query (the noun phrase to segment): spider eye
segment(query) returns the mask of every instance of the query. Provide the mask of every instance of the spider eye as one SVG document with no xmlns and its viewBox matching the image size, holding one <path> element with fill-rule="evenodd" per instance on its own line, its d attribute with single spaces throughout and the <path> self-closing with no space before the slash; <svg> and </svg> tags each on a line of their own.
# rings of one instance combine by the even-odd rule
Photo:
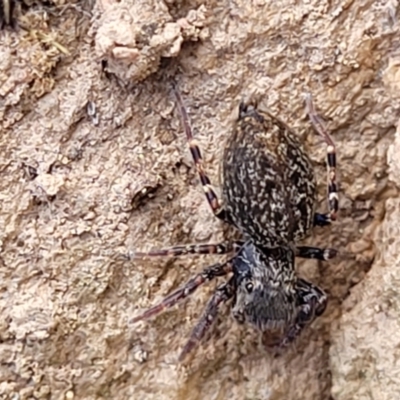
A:
<svg viewBox="0 0 400 400">
<path fill-rule="evenodd" d="M 252 282 L 247 282 L 245 285 L 245 287 L 249 294 L 250 293 L 253 291 L 253 287 L 254 287 Z"/>
</svg>

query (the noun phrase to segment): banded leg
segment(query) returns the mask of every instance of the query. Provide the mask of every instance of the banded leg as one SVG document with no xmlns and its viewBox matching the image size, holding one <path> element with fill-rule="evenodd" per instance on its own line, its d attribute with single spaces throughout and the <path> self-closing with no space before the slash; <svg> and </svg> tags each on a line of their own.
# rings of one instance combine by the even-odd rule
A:
<svg viewBox="0 0 400 400">
<path fill-rule="evenodd" d="M 192 331 L 192 332 L 188 341 L 184 347 L 179 357 L 179 361 L 182 361 L 189 352 L 198 345 L 214 321 L 218 314 L 218 310 L 221 304 L 227 301 L 232 298 L 235 292 L 235 283 L 233 276 L 228 282 L 219 286 L 216 290 L 214 294 L 209 302 L 206 307 L 200 319 Z"/>
<path fill-rule="evenodd" d="M 337 256 L 337 250 L 330 248 L 322 248 L 303 246 L 299 246 L 301 247 L 296 247 L 296 251 L 295 256 L 297 257 L 311 259 L 315 259 L 325 261 L 329 260 Z"/>
<path fill-rule="evenodd" d="M 334 142 L 328 133 L 321 118 L 316 113 L 312 100 L 311 95 L 307 94 L 306 98 L 307 112 L 310 119 L 315 129 L 324 139 L 327 145 L 327 164 L 328 186 L 328 199 L 329 213 L 325 214 L 318 214 L 314 220 L 315 225 L 326 225 L 337 219 L 337 215 L 339 206 L 339 201 L 337 184 L 336 179 L 336 151 Z"/>
<path fill-rule="evenodd" d="M 232 242 L 224 242 L 213 244 L 195 244 L 175 246 L 168 248 L 151 250 L 147 252 L 136 252 L 129 254 L 128 258 L 130 259 L 152 257 L 178 257 L 184 255 L 189 255 L 199 254 L 206 255 L 215 254 L 222 255 L 230 253 L 237 253 L 245 243 L 244 241 L 236 241 Z M 296 247 L 295 254 L 296 257 L 311 259 L 325 260 L 329 260 L 333 258 L 337 255 L 337 250 L 330 248 L 322 248 L 303 246 Z"/>
<path fill-rule="evenodd" d="M 214 215 L 220 219 L 227 222 L 228 218 L 224 209 L 221 205 L 217 196 L 211 185 L 210 181 L 204 170 L 203 161 L 201 154 L 201 152 L 196 140 L 194 139 L 188 115 L 181 96 L 179 92 L 175 86 L 172 87 L 176 98 L 179 111 L 191 154 L 199 176 L 205 195 Z"/>
<path fill-rule="evenodd" d="M 298 337 L 304 328 L 312 323 L 318 316 L 322 315 L 326 308 L 327 302 L 327 297 L 326 293 L 316 286 L 303 279 L 298 279 L 296 286 L 298 295 L 300 308 L 293 324 L 289 328 L 285 337 L 281 341 L 279 347 L 286 347 Z"/>
<path fill-rule="evenodd" d="M 15 4 L 15 0 L 0 0 L 0 30 L 2 30 L 5 26 L 9 26 L 13 28 L 14 28 L 14 24 L 13 15 Z"/>
<path fill-rule="evenodd" d="M 221 255 L 230 253 L 234 252 L 237 253 L 244 244 L 244 241 L 236 241 L 232 242 L 224 242 L 212 244 L 198 244 L 180 245 L 162 249 L 154 249 L 147 252 L 135 252 L 129 255 L 130 259 L 134 258 L 157 257 L 176 257 L 184 255 L 193 254 L 201 254 L 205 255 L 210 254 L 216 254 Z"/>
<path fill-rule="evenodd" d="M 162 300 L 162 302 L 150 308 L 140 315 L 132 319 L 131 324 L 151 317 L 158 314 L 164 310 L 173 307 L 175 304 L 189 296 L 200 286 L 206 282 L 212 280 L 217 277 L 226 275 L 232 271 L 233 265 L 232 258 L 224 263 L 218 263 L 206 268 L 199 274 L 188 281 L 184 286 L 172 293 Z"/>
</svg>

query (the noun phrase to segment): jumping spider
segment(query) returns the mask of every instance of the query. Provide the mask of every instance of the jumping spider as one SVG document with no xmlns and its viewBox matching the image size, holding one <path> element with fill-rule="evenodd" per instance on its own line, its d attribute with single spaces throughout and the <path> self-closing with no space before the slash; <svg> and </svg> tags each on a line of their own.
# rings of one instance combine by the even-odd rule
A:
<svg viewBox="0 0 400 400">
<path fill-rule="evenodd" d="M 185 245 L 139 253 L 135 253 L 134 257 L 159 256 L 178 256 L 188 254 L 235 254 L 225 262 L 218 263 L 208 267 L 188 281 L 185 285 L 168 296 L 159 304 L 154 306 L 132 320 L 136 322 L 153 316 L 192 294 L 199 286 L 217 277 L 231 274 L 231 278 L 217 288 L 180 355 L 181 360 L 200 342 L 216 317 L 220 304 L 232 299 L 232 315 L 238 322 L 251 324 L 263 333 L 280 333 L 280 339 L 275 345 L 282 347 L 293 341 L 307 325 L 324 312 L 328 298 L 322 289 L 297 276 L 295 269 L 295 257 L 327 260 L 336 256 L 336 250 L 311 247 L 296 247 L 296 243 L 307 236 L 313 226 L 326 226 L 336 219 L 338 208 L 338 198 L 336 180 L 336 156 L 334 144 L 315 112 L 310 95 L 306 99 L 309 117 L 314 127 L 327 143 L 328 189 L 329 214 L 314 213 L 316 201 L 316 185 L 311 160 L 294 132 L 283 122 L 268 112 L 260 113 L 254 105 L 240 103 L 238 117 L 224 152 L 222 167 L 222 206 L 204 170 L 200 150 L 192 134 L 189 119 L 180 94 L 174 87 L 174 92 L 191 153 L 207 200 L 215 216 L 223 221 L 233 225 L 243 234 L 244 240 L 211 244 L 199 244 Z"/>
</svg>

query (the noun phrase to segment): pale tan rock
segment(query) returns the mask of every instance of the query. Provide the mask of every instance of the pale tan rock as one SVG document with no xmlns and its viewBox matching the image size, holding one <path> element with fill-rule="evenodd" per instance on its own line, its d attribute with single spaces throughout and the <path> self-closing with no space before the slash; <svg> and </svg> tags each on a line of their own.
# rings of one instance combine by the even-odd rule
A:
<svg viewBox="0 0 400 400">
<path fill-rule="evenodd" d="M 359 400 L 369 398 L 387 400 L 397 398 L 399 394 L 400 382 L 399 374 L 400 370 L 400 338 L 398 334 L 400 327 L 400 263 L 399 259 L 400 237 L 400 198 L 388 198 L 385 202 L 385 217 L 374 235 L 379 252 L 371 270 L 361 284 L 354 288 L 350 297 L 345 303 L 346 311 L 339 320 L 332 334 L 333 343 L 330 350 L 333 379 L 332 393 L 334 398 L 340 400 Z M 398 125 L 394 143 L 390 147 L 388 152 L 389 178 L 400 189 L 400 123 Z"/>
<path fill-rule="evenodd" d="M 377 399 L 397 399 L 397 314 L 398 192 L 398 144 L 393 140 L 400 113 L 397 80 L 399 26 L 391 2 L 386 4 L 370 0 L 326 2 L 260 1 L 208 1 L 204 11 L 199 1 L 100 1 L 90 16 L 89 1 L 43 13 L 40 5 L 22 13 L 19 20 L 45 36 L 22 29 L 0 32 L 0 227 L 0 398 L 144 399 L 201 399 L 315 400 L 363 398 L 363 393 L 373 393 Z M 337 145 L 341 203 L 340 220 L 330 228 L 316 229 L 307 244 L 339 248 L 342 256 L 328 264 L 298 259 L 299 274 L 328 291 L 330 300 L 326 313 L 307 329 L 294 347 L 276 358 L 259 349 L 257 332 L 237 325 L 229 316 L 229 307 L 224 307 L 210 337 L 181 365 L 175 360 L 217 283 L 200 288 L 187 303 L 148 322 L 133 325 L 128 322 L 141 310 L 155 303 L 219 257 L 189 257 L 176 260 L 130 260 L 120 256 L 138 250 L 184 243 L 219 241 L 235 234 L 215 219 L 207 206 L 189 155 L 169 84 L 173 77 L 180 87 L 211 181 L 218 187 L 218 165 L 241 99 L 253 96 L 293 126 L 309 148 L 316 165 L 320 193 L 318 210 L 326 211 L 325 146 L 314 133 L 304 111 L 304 93 L 311 92 L 318 111 L 325 120 Z M 143 37 L 150 45 L 139 48 L 136 37 L 138 26 L 153 25 L 156 31 Z M 113 66 L 117 79 L 102 73 L 100 59 L 104 56 Z M 170 66 L 159 62 L 162 56 L 171 58 Z M 88 103 L 96 115 L 88 115 Z"/>
<path fill-rule="evenodd" d="M 115 74 L 124 80 L 134 83 L 142 80 L 157 70 L 162 57 L 169 58 L 176 57 L 179 53 L 184 40 L 198 40 L 201 29 L 206 24 L 206 11 L 205 6 L 201 6 L 196 10 L 190 10 L 187 17 L 174 21 L 169 12 L 167 4 L 160 0 L 122 0 L 121 2 L 105 6 L 101 4 L 103 12 L 99 27 L 96 33 L 96 52 L 99 59 L 107 61 L 107 70 Z"/>
</svg>

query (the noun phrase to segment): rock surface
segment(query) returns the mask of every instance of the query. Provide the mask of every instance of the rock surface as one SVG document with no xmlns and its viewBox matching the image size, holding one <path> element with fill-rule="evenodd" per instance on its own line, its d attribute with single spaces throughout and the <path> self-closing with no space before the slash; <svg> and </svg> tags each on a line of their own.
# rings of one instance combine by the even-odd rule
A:
<svg viewBox="0 0 400 400">
<path fill-rule="evenodd" d="M 400 229 L 399 223 L 400 217 L 400 200 L 396 197 L 385 200 L 385 216 L 381 224 L 374 232 L 374 238 L 379 252 L 372 268 L 365 279 L 357 286 L 352 294 L 343 304 L 344 313 L 332 330 L 332 344 L 330 353 L 333 381 L 332 393 L 334 398 L 339 400 L 380 399 L 393 399 L 398 397 L 400 393 L 400 381 L 399 377 L 400 365 L 400 338 L 398 334 L 400 327 L 400 299 L 399 295 L 400 285 L 399 263 Z M 389 172 L 389 177 L 397 187 L 400 187 L 400 181 L 398 172 L 400 167 L 400 131 L 398 126 L 394 143 L 390 146 L 388 154 Z"/>
<path fill-rule="evenodd" d="M 51 6 L 38 2 L 27 10 L 18 11 L 18 29 L 1 31 L 0 50 L 0 252 L 0 398 L 9 399 L 235 399 L 286 400 L 398 398 L 399 286 L 398 264 L 400 203 L 398 199 L 400 143 L 395 133 L 400 113 L 400 82 L 399 29 L 397 1 L 258 1 L 101 0 L 84 2 L 54 1 Z M 327 311 L 302 336 L 293 347 L 276 358 L 260 349 L 256 331 L 235 324 L 224 307 L 209 339 L 181 364 L 176 361 L 180 350 L 217 283 L 204 286 L 181 306 L 136 326 L 128 321 L 219 257 L 191 257 L 129 261 L 123 256 L 133 251 L 196 242 L 216 242 L 234 234 L 213 217 L 204 198 L 189 155 L 170 88 L 172 78 L 177 82 L 184 98 L 211 179 L 218 187 L 218 166 L 240 99 L 253 97 L 287 121 L 307 144 L 316 166 L 320 193 L 319 210 L 326 210 L 325 148 L 305 116 L 304 94 L 310 92 L 337 145 L 341 211 L 339 221 L 330 228 L 316 229 L 307 244 L 337 248 L 342 255 L 330 263 L 298 260 L 299 274 L 327 290 L 330 299 Z"/>
</svg>

